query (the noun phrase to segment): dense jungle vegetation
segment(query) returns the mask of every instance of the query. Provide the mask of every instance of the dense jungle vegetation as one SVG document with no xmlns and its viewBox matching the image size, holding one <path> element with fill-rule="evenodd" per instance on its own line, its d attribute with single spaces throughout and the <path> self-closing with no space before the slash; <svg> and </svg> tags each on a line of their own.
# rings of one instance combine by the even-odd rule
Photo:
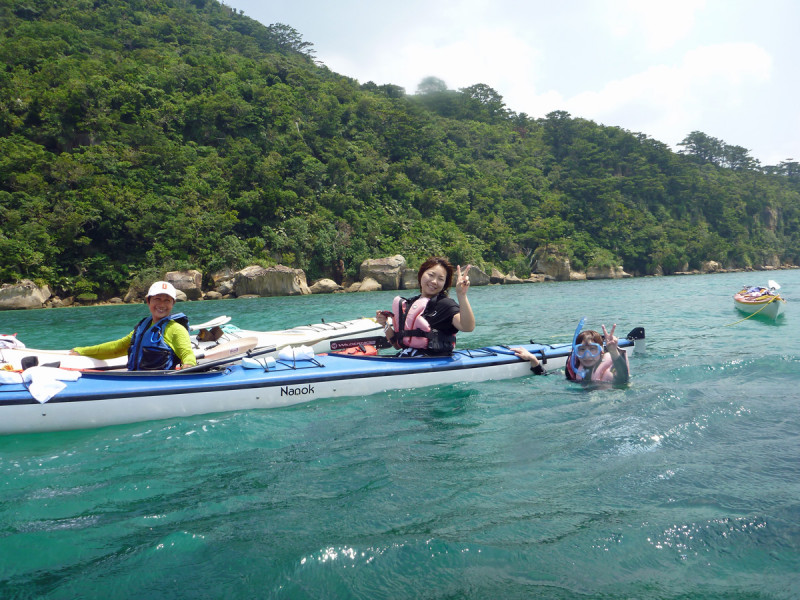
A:
<svg viewBox="0 0 800 600">
<path fill-rule="evenodd" d="M 313 46 L 288 24 L 265 26 L 213 0 L 0 0 L 0 280 L 7 283 L 27 278 L 50 284 L 58 293 L 108 296 L 124 291 L 136 277 L 170 269 L 199 267 L 205 274 L 226 267 L 280 263 L 304 269 L 309 277 L 355 275 L 363 259 L 401 253 L 415 266 L 429 254 L 441 253 L 460 263 L 476 263 L 526 275 L 536 251 L 567 253 L 576 268 L 617 263 L 634 274 L 673 273 L 713 259 L 730 268 L 800 262 L 800 168 L 793 160 L 762 167 L 744 150 L 696 131 L 687 133 L 680 153 L 647 136 L 557 112 L 535 118 L 509 110 L 499 92 L 482 83 L 454 91 L 430 77 L 412 93 L 392 84 L 362 84 L 315 62 Z"/>
</svg>

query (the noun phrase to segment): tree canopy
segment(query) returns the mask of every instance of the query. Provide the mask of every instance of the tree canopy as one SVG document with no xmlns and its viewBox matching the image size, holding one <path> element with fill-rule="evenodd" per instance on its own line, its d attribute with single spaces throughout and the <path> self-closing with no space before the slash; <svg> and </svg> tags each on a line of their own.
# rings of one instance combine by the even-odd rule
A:
<svg viewBox="0 0 800 600">
<path fill-rule="evenodd" d="M 315 62 L 313 45 L 287 24 L 265 26 L 213 0 L 28 0 L 24 3 L 0 0 L 0 51 L 5 67 L 0 73 L 0 282 L 34 278 L 66 293 L 116 294 L 144 271 L 194 267 L 205 271 L 279 262 L 304 269 L 312 279 L 344 270 L 354 276 L 363 259 L 401 253 L 414 265 L 432 254 L 445 254 L 455 261 L 524 272 L 537 247 L 559 247 L 579 267 L 616 261 L 635 274 L 672 273 L 714 259 L 731 268 L 800 260 L 800 169 L 792 158 L 776 166 L 761 166 L 744 150 L 695 131 L 687 135 L 679 154 L 646 135 L 594 123 L 559 110 L 538 118 L 512 112 L 497 91 L 482 83 L 452 91 L 436 77 L 426 78 L 413 95 L 394 84 L 360 83 Z"/>
</svg>

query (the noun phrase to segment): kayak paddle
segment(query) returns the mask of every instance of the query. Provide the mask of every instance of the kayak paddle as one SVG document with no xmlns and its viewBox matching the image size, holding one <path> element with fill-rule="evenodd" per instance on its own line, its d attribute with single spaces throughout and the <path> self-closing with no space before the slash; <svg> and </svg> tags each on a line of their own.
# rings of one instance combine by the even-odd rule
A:
<svg viewBox="0 0 800 600">
<path fill-rule="evenodd" d="M 259 349 L 256 351 L 252 351 L 252 347 L 244 350 L 236 354 L 218 360 L 214 360 L 182 369 L 168 372 L 168 374 L 179 374 L 197 372 L 201 372 L 219 366 L 236 362 L 245 357 L 253 357 L 271 353 L 277 351 L 277 346 L 270 346 Z M 257 339 L 255 338 L 242 338 L 245 339 Z"/>
<path fill-rule="evenodd" d="M 203 359 L 213 360 L 242 354 L 256 347 L 258 343 L 258 338 L 254 337 L 247 337 L 221 344 L 203 353 L 196 353 L 195 355 L 198 360 Z M 123 370 L 127 368 L 127 365 L 116 365 L 114 366 L 98 366 L 85 369 L 75 369 L 83 371 L 100 371 Z M 25 357 L 28 358 L 37 358 L 35 357 Z"/>
</svg>

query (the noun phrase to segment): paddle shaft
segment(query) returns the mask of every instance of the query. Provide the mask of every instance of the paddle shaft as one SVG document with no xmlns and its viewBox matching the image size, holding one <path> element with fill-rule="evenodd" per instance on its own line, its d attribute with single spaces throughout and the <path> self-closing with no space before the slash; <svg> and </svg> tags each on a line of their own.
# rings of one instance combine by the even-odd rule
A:
<svg viewBox="0 0 800 600">
<path fill-rule="evenodd" d="M 622 348 L 636 347 L 637 340 L 644 344 L 645 336 L 645 330 L 641 327 L 636 327 L 629 332 L 625 338 L 619 340 Z M 547 355 L 544 350 L 537 350 L 529 353 L 541 361 L 542 364 L 546 364 L 548 359 L 557 358 L 568 356 L 573 351 L 574 343 L 573 344 L 551 354 Z M 582 327 L 585 317 L 579 326 Z M 519 360 L 527 360 L 521 358 Z M 513 354 L 513 352 L 508 353 Z"/>
<path fill-rule="evenodd" d="M 276 346 L 269 346 L 254 352 L 249 350 L 240 354 L 190 367 L 185 368 L 177 371 L 171 371 L 170 374 L 181 374 L 204 371 L 215 367 L 236 362 L 246 357 L 248 358 L 271 353 L 277 350 Z"/>
<path fill-rule="evenodd" d="M 199 353 L 195 355 L 198 360 L 206 358 L 212 360 L 234 356 L 238 356 L 256 347 L 259 340 L 255 337 L 247 337 L 220 345 L 209 349 L 204 353 Z M 127 369 L 127 365 L 112 365 L 110 366 L 98 366 L 80 370 L 99 371 L 122 370 Z M 204 363 L 204 366 L 211 363 Z"/>
</svg>

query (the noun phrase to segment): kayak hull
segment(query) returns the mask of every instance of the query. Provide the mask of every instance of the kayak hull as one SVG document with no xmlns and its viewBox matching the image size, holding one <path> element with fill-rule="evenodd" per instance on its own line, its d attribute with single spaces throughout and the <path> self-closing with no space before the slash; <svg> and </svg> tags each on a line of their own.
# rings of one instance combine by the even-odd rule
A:
<svg viewBox="0 0 800 600">
<path fill-rule="evenodd" d="M 754 300 L 748 299 L 741 294 L 734 294 L 734 303 L 736 308 L 741 312 L 745 314 L 752 315 L 758 314 L 771 319 L 777 319 L 784 311 L 786 301 L 778 295 L 763 296 Z"/>
<path fill-rule="evenodd" d="M 472 350 L 457 350 L 451 357 L 425 357 L 401 358 L 382 356 L 349 356 L 337 355 L 317 356 L 308 360 L 292 360 L 264 361 L 265 368 L 249 369 L 237 364 L 219 371 L 187 373 L 173 372 L 86 372 L 76 381 L 66 383 L 64 389 L 43 404 L 35 400 L 24 383 L 0 384 L 0 434 L 26 433 L 91 428 L 153 420 L 243 410 L 279 408 L 326 398 L 368 395 L 393 390 L 507 379 L 530 374 L 529 362 L 518 359 L 506 346 L 495 346 Z M 534 344 L 522 346 L 531 352 L 545 355 L 547 370 L 563 368 L 572 345 L 545 346 Z M 619 346 L 634 350 L 634 340 L 621 340 Z"/>
</svg>

